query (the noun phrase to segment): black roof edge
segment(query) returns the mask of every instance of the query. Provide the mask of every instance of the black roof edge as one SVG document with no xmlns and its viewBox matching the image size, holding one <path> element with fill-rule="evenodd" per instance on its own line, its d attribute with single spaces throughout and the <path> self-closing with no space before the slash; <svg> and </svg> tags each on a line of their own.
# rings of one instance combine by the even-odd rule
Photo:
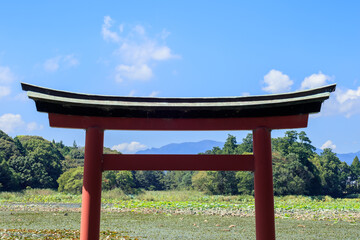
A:
<svg viewBox="0 0 360 240">
<path fill-rule="evenodd" d="M 54 96 L 70 98 L 79 99 L 98 100 L 121 101 L 126 101 L 133 102 L 131 101 L 142 102 L 174 102 L 172 103 L 181 102 L 219 102 L 242 101 L 252 101 L 271 100 L 291 98 L 307 96 L 323 93 L 330 92 L 334 92 L 336 88 L 336 84 L 333 84 L 312 89 L 297 91 L 288 93 L 274 94 L 253 96 L 241 97 L 225 97 L 195 98 L 170 98 L 148 97 L 134 97 L 116 96 L 102 95 L 88 94 L 76 93 L 51 89 L 25 83 L 21 82 L 22 90 L 35 92 L 49 95 Z"/>
</svg>

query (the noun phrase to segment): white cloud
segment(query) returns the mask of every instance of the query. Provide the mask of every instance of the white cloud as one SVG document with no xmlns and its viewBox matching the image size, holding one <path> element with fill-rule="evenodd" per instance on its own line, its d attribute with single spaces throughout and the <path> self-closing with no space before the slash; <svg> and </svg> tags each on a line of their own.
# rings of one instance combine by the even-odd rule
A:
<svg viewBox="0 0 360 240">
<path fill-rule="evenodd" d="M 156 97 L 160 92 L 158 91 L 154 91 L 148 96 L 152 97 Z"/>
<path fill-rule="evenodd" d="M 39 125 L 35 122 L 30 122 L 32 123 L 28 123 L 26 126 L 27 131 L 29 131 L 42 130 L 43 129 L 43 125 Z"/>
<path fill-rule="evenodd" d="M 360 88 L 359 86 L 356 90 L 350 89 L 344 90 L 342 89 L 338 89 L 335 93 L 335 98 L 324 105 L 330 114 L 331 113 L 336 113 L 345 114 L 346 117 L 351 117 L 351 116 L 356 114 L 360 114 Z"/>
<path fill-rule="evenodd" d="M 170 34 L 170 32 L 169 32 L 165 29 L 163 29 L 160 36 L 162 39 L 166 39 Z"/>
<path fill-rule="evenodd" d="M 322 110 L 320 114 L 316 114 L 319 116 L 324 116 L 339 115 L 337 114 L 343 115 L 348 118 L 349 118 L 354 115 L 360 114 L 360 87 L 356 88 L 358 89 L 343 89 L 339 88 L 335 91 L 336 92 L 331 94 L 330 99 L 325 101 L 323 105 Z"/>
<path fill-rule="evenodd" d="M 114 53 L 122 58 L 122 60 L 130 64 L 140 64 L 147 63 L 151 61 L 161 61 L 168 60 L 174 58 L 179 58 L 180 56 L 172 54 L 170 48 L 166 46 L 159 46 L 157 42 L 154 40 L 149 39 L 137 40 L 126 39 L 121 45 Z"/>
<path fill-rule="evenodd" d="M 0 66 L 0 98 L 10 95 L 11 91 L 11 87 L 10 86 L 6 86 L 13 82 L 16 78 L 14 74 L 8 66 Z"/>
<path fill-rule="evenodd" d="M 165 60 L 177 57 L 177 56 L 172 55 L 171 52 L 170 48 L 166 47 L 168 46 L 163 46 L 161 47 L 155 48 L 153 53 L 152 54 L 152 58 L 155 60 L 160 60 L 158 61 Z"/>
<path fill-rule="evenodd" d="M 79 60 L 73 55 L 75 54 L 71 54 L 71 55 L 64 56 L 63 58 L 63 62 L 70 67 L 77 66 L 79 64 Z"/>
<path fill-rule="evenodd" d="M 131 90 L 129 94 L 127 95 L 131 97 L 135 95 L 136 91 L 135 90 Z"/>
<path fill-rule="evenodd" d="M 120 24 L 119 26 L 119 30 L 121 34 L 124 30 L 124 24 Z"/>
<path fill-rule="evenodd" d="M 116 150 L 122 153 L 136 153 L 137 151 L 144 150 L 148 148 L 147 146 L 142 144 L 138 142 L 132 141 L 134 142 L 128 143 L 123 143 L 116 145 L 111 148 L 112 150 Z"/>
<path fill-rule="evenodd" d="M 360 97 L 360 87 L 357 87 L 359 88 L 355 90 L 349 89 L 345 91 L 339 90 L 338 89 L 338 93 L 336 97 L 337 101 L 342 104 L 348 101 L 355 100 L 359 99 Z"/>
<path fill-rule="evenodd" d="M 337 145 L 333 144 L 334 143 L 330 140 L 326 141 L 321 147 L 322 151 L 323 150 L 327 148 L 329 148 L 333 150 L 337 147 L 335 146 Z"/>
<path fill-rule="evenodd" d="M 60 57 L 59 56 L 57 57 L 51 58 L 46 60 L 43 65 L 44 69 L 49 72 L 54 72 L 58 70 L 59 68 Z"/>
<path fill-rule="evenodd" d="M 0 98 L 3 97 L 10 95 L 11 91 L 10 87 L 4 86 L 0 86 Z"/>
<path fill-rule="evenodd" d="M 14 100 L 21 101 L 29 101 L 30 99 L 28 97 L 26 92 L 22 92 L 18 94 L 14 97 Z"/>
<path fill-rule="evenodd" d="M 0 83 L 3 84 L 8 84 L 14 81 L 15 80 L 15 76 L 12 72 L 10 68 L 6 66 L 0 66 Z"/>
<path fill-rule="evenodd" d="M 269 73 L 264 76 L 264 82 L 267 86 L 261 89 L 263 90 L 272 93 L 277 93 L 289 91 L 292 85 L 293 85 L 293 81 L 291 80 L 290 79 L 288 75 L 284 74 L 278 70 L 272 69 Z"/>
<path fill-rule="evenodd" d="M 44 69 L 49 72 L 54 72 L 58 71 L 61 67 L 74 67 L 78 65 L 79 64 L 79 60 L 76 58 L 74 54 L 70 54 L 64 56 L 60 55 L 46 60 L 43 64 Z"/>
<path fill-rule="evenodd" d="M 331 80 L 331 77 L 323 74 L 324 73 L 319 72 L 318 74 L 313 74 L 310 76 L 305 78 L 303 82 L 301 84 L 301 89 L 303 89 L 316 88 L 327 84 L 327 81 Z"/>
<path fill-rule="evenodd" d="M 136 25 L 133 29 L 133 31 L 140 35 L 145 35 L 145 31 L 144 27 L 140 25 Z"/>
<path fill-rule="evenodd" d="M 23 130 L 30 131 L 39 130 L 43 129 L 43 126 L 36 123 L 35 122 L 27 123 L 23 120 L 20 114 L 17 114 L 7 113 L 0 116 L 0 129 L 7 133 L 11 133 L 17 130 Z"/>
<path fill-rule="evenodd" d="M 104 40 L 118 42 L 120 39 L 117 33 L 115 32 L 110 31 L 111 26 L 113 21 L 110 16 L 105 16 L 104 18 L 104 22 L 102 26 L 102 35 L 104 39 Z M 123 25 L 120 25 L 119 30 L 121 33 L 123 30 Z"/>
<path fill-rule="evenodd" d="M 170 33 L 165 30 L 160 34 L 155 37 L 149 37 L 144 26 L 140 25 L 133 26 L 128 32 L 125 31 L 125 27 L 122 23 L 118 28 L 118 32 L 114 32 L 110 30 L 112 26 L 113 21 L 110 16 L 105 16 L 102 28 L 102 35 L 104 40 L 114 42 L 118 44 L 118 48 L 114 51 L 114 55 L 119 58 L 121 63 L 115 67 L 115 78 L 117 82 L 122 82 L 126 80 L 150 80 L 153 76 L 153 70 L 154 62 L 164 61 L 176 58 L 180 58 L 180 56 L 173 54 L 170 48 L 164 43 L 161 44 Z"/>
<path fill-rule="evenodd" d="M 118 82 L 122 82 L 124 77 L 125 78 L 133 80 L 149 80 L 152 76 L 152 69 L 147 66 L 146 64 L 136 65 L 124 65 L 122 64 L 116 67 L 117 74 L 116 75 L 116 81 Z"/>
<path fill-rule="evenodd" d="M 25 123 L 22 119 L 20 114 L 15 114 L 7 113 L 0 116 L 0 129 L 7 133 L 10 133 L 23 126 Z"/>
</svg>

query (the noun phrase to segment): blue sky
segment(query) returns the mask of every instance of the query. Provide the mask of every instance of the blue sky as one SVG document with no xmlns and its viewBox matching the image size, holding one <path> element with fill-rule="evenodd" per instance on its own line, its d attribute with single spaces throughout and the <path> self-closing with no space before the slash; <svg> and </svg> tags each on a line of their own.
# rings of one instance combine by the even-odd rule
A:
<svg viewBox="0 0 360 240">
<path fill-rule="evenodd" d="M 21 135 L 38 135 L 50 140 L 62 141 L 69 146 L 75 140 L 78 145 L 84 145 L 85 134 L 83 130 L 55 129 L 49 127 L 46 114 L 36 112 L 34 103 L 26 98 L 20 87 L 20 81 L 56 89 L 76 92 L 130 96 L 184 97 L 203 97 L 257 95 L 294 91 L 333 83 L 337 83 L 337 90 L 324 105 L 321 113 L 311 117 L 306 132 L 316 147 L 329 146 L 339 153 L 355 152 L 360 150 L 360 17 L 360 3 L 356 1 L 215 1 L 110 1 L 103 2 L 87 1 L 60 1 L 56 2 L 38 1 L 8 1 L 0 6 L 0 128 L 12 136 Z M 239 142 L 248 132 L 161 132 L 107 131 L 105 135 L 105 145 L 128 153 L 148 147 L 158 147 L 169 143 L 209 139 L 225 142 L 228 133 L 235 135 Z M 273 137 L 282 136 L 284 131 L 273 131 Z"/>
</svg>

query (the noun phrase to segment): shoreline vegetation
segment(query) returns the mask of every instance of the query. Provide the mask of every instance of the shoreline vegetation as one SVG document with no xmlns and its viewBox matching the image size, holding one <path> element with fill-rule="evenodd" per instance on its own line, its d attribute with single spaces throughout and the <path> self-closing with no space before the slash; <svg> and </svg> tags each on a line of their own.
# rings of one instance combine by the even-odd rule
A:
<svg viewBox="0 0 360 240">
<path fill-rule="evenodd" d="M 101 239 L 226 239 L 255 239 L 254 197 L 250 195 L 208 195 L 204 193 L 195 191 L 144 191 L 135 195 L 127 195 L 118 189 L 102 192 Z M 27 189 L 20 192 L 0 192 L 0 239 L 79 239 L 79 234 L 81 203 L 81 194 L 71 194 L 58 192 L 50 189 Z M 360 198 L 334 198 L 327 196 L 274 196 L 277 239 L 360 239 Z"/>
<path fill-rule="evenodd" d="M 203 193 L 194 191 L 145 191 L 137 195 L 127 195 L 118 189 L 102 192 L 102 211 L 107 212 L 135 212 L 149 214 L 159 214 L 194 215 L 194 214 L 203 215 L 236 216 L 253 217 L 255 208 L 254 196 L 248 195 L 235 195 L 231 196 L 219 195 L 207 195 Z M 355 222 L 360 222 L 360 198 L 334 198 L 327 196 L 300 196 L 291 195 L 287 196 L 274 196 L 275 217 L 284 219 L 289 218 L 295 219 L 320 220 Z M 50 189 L 29 189 L 21 192 L 4 192 L 0 193 L 0 211 L 8 210 L 21 211 L 64 211 L 79 212 L 81 207 L 81 194 L 71 194 L 58 192 Z"/>
</svg>

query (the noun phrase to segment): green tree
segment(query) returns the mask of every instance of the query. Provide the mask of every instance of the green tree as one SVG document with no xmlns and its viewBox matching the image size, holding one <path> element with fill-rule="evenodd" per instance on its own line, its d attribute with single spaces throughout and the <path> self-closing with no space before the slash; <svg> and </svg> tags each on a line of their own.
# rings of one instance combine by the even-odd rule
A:
<svg viewBox="0 0 360 240">
<path fill-rule="evenodd" d="M 236 172 L 232 171 L 208 171 L 207 173 L 209 177 L 209 191 L 213 194 L 217 194 L 217 195 L 221 194 L 226 195 L 234 195 L 238 193 L 238 189 L 236 177 Z"/>
<path fill-rule="evenodd" d="M 351 176 L 347 178 L 350 180 L 350 181 L 347 186 L 350 193 L 360 193 L 360 162 L 358 156 L 355 156 L 351 165 L 350 166 Z"/>
<path fill-rule="evenodd" d="M 281 138 L 281 137 L 273 139 L 272 140 L 272 146 L 274 150 L 279 152 L 284 156 L 289 155 L 287 154 L 291 153 L 292 147 L 292 145 L 296 142 L 298 137 L 298 133 L 295 131 L 286 131 L 285 134 L 285 136 Z"/>
<path fill-rule="evenodd" d="M 72 149 L 73 148 L 64 145 L 62 141 L 58 142 L 55 142 L 55 140 L 53 140 L 52 143 L 57 149 L 64 157 L 68 155 Z"/>
<path fill-rule="evenodd" d="M 274 159 L 273 161 L 274 171 L 273 169 L 274 192 L 275 195 L 309 195 L 310 191 L 310 187 L 309 186 L 314 176 L 305 165 L 303 165 L 297 155 L 293 153 L 287 155 L 286 159 Z"/>
<path fill-rule="evenodd" d="M 21 188 L 31 187 L 34 188 L 56 188 L 57 184 L 56 183 L 57 178 L 53 179 L 46 170 L 46 169 L 42 162 L 35 156 L 27 156 L 23 157 L 12 158 L 9 162 L 9 165 L 18 175 Z"/>
<path fill-rule="evenodd" d="M 72 148 L 74 149 L 70 150 L 69 154 L 72 159 L 84 159 L 84 153 L 83 149 L 76 148 Z"/>
<path fill-rule="evenodd" d="M 359 179 L 360 175 L 360 162 L 358 157 L 356 155 L 351 165 L 351 171 L 353 172 L 354 176 L 355 179 Z"/>
<path fill-rule="evenodd" d="M 214 146 L 212 150 L 208 150 L 204 152 L 206 153 L 199 153 L 202 154 L 223 154 L 223 152 L 221 148 L 216 146 L 215 148 Z"/>
<path fill-rule="evenodd" d="M 78 168 L 73 168 L 65 172 L 59 177 L 57 181 L 59 186 L 58 189 L 59 192 L 64 192 L 74 194 L 78 194 L 82 192 L 83 180 L 83 167 L 76 167 Z"/>
<path fill-rule="evenodd" d="M 207 174 L 208 183 L 207 186 L 207 191 L 213 194 L 227 194 L 225 195 L 233 194 L 237 194 L 238 190 L 236 176 L 236 172 L 232 171 L 208 171 Z M 218 147 L 214 147 L 211 151 L 206 151 L 205 154 L 225 154 L 229 155 L 234 154 L 238 154 L 238 146 L 235 136 L 229 134 L 227 139 L 222 149 Z"/>
<path fill-rule="evenodd" d="M 333 197 L 341 197 L 345 191 L 346 187 L 346 180 L 344 180 L 344 175 L 341 175 L 341 172 L 345 170 L 344 166 L 335 153 L 333 153 L 331 149 L 327 148 L 328 149 L 324 149 L 320 156 L 313 159 L 314 162 L 318 168 L 321 181 L 321 193 L 325 195 L 329 195 Z"/>
<path fill-rule="evenodd" d="M 229 134 L 227 139 L 222 149 L 222 153 L 220 154 L 236 154 L 236 150 L 238 146 L 237 144 L 236 137 L 232 135 Z"/>
<path fill-rule="evenodd" d="M 119 188 L 126 194 L 134 193 L 135 182 L 134 181 L 131 171 L 107 171 L 103 173 L 103 177 L 102 188 L 104 190 L 110 190 L 115 188 Z"/>
<path fill-rule="evenodd" d="M 9 166 L 13 169 L 20 174 L 21 184 L 24 187 L 29 186 L 39 188 L 58 188 L 57 180 L 62 172 L 62 166 L 61 162 L 64 158 L 62 154 L 60 153 L 52 142 L 46 140 L 41 137 L 33 136 L 19 136 L 17 137 L 24 148 L 26 152 L 26 157 L 18 157 L 9 161 Z"/>
<path fill-rule="evenodd" d="M 162 171 L 132 171 L 136 187 L 137 188 L 141 188 L 147 190 L 164 190 L 164 172 Z"/>
<path fill-rule="evenodd" d="M 253 151 L 253 136 L 250 132 L 245 138 L 244 137 L 242 143 L 237 146 L 236 152 L 237 154 L 252 153 Z"/>
<path fill-rule="evenodd" d="M 169 190 L 180 189 L 182 190 L 187 189 L 191 189 L 192 183 L 192 176 L 194 172 L 195 171 L 168 171 L 165 173 L 164 180 L 164 185 L 165 189 Z"/>
<path fill-rule="evenodd" d="M 211 193 L 210 179 L 212 177 L 208 176 L 208 175 L 206 171 L 197 171 L 199 172 L 195 172 L 192 177 L 192 185 L 195 190 L 201 191 L 207 193 Z"/>
<path fill-rule="evenodd" d="M 17 141 L 16 141 L 9 136 L 4 132 L 0 130 L 0 158 L 6 161 L 7 161 L 11 158 L 15 158 L 20 156 L 24 156 L 24 150 L 20 143 Z M 20 150 L 19 148 L 20 146 Z"/>
<path fill-rule="evenodd" d="M 311 141 L 307 136 L 305 132 L 287 131 L 283 137 L 276 138 L 272 140 L 274 167 L 274 185 L 275 191 L 278 195 L 289 194 L 301 194 L 316 195 L 320 193 L 321 182 L 318 170 L 312 161 L 309 161 L 316 155 L 315 151 L 315 147 L 311 145 Z"/>
<path fill-rule="evenodd" d="M 253 172 L 238 171 L 240 172 L 236 172 L 237 185 L 239 194 L 246 194 L 248 195 L 253 194 L 254 190 L 254 176 Z"/>
<path fill-rule="evenodd" d="M 18 190 L 20 186 L 19 183 L 19 177 L 13 169 L 9 167 L 7 162 L 4 160 L 2 160 L 2 162 L 0 158 L 0 191 L 9 191 Z"/>
</svg>

